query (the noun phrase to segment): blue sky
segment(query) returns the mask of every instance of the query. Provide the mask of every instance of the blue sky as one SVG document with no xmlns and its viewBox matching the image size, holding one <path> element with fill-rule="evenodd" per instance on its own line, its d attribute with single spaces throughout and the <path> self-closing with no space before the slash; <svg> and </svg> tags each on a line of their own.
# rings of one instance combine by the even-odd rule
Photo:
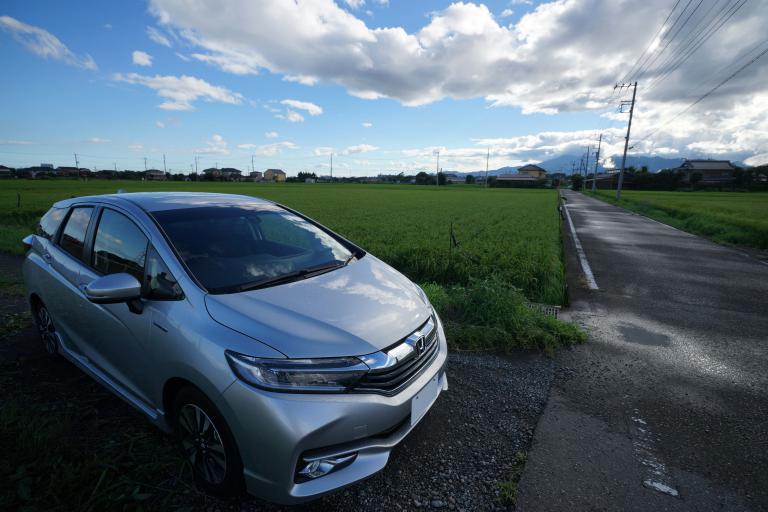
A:
<svg viewBox="0 0 768 512">
<path fill-rule="evenodd" d="M 49 2 L 6 0 L 0 12 L 0 57 L 5 73 L 0 85 L 0 162 L 7 165 L 74 164 L 74 152 L 85 167 L 143 169 L 145 156 L 151 167 L 161 167 L 164 153 L 170 170 L 188 172 L 197 155 L 201 169 L 215 165 L 248 169 L 253 155 L 256 169 L 279 166 L 292 173 L 305 170 L 327 173 L 328 153 L 334 153 L 335 173 L 360 175 L 434 168 L 434 149 L 441 150 L 441 167 L 447 170 L 474 170 L 484 168 L 486 150 L 492 150 L 491 168 L 537 160 L 580 149 L 595 139 L 598 130 L 608 130 L 606 153 L 618 150 L 626 116 L 605 116 L 615 106 L 605 101 L 622 68 L 642 51 L 648 37 L 619 41 L 608 55 L 601 48 L 603 38 L 617 41 L 616 35 L 584 25 L 591 1 L 562 0 L 543 4 L 522 0 L 461 4 L 434 1 L 318 0 L 292 8 L 269 1 L 230 0 L 225 7 L 199 10 L 186 0 Z M 654 141 L 647 152 L 677 156 L 701 141 L 688 133 L 679 139 L 673 131 Z M 649 128 L 668 110 L 687 99 L 673 95 L 662 100 L 649 96 L 647 118 L 640 117 L 640 129 Z M 717 133 L 709 135 L 729 154 L 760 155 L 761 140 L 747 147 L 730 144 Z M 639 13 L 654 28 L 666 12 L 653 4 Z M 733 105 L 724 105 L 722 117 L 736 116 Z M 674 93 L 674 80 L 658 97 Z"/>
</svg>

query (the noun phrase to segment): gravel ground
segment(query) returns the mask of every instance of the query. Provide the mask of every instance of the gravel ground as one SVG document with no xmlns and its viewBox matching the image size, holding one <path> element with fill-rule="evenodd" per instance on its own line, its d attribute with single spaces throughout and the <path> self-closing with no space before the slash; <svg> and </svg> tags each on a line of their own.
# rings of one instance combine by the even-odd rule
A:
<svg viewBox="0 0 768 512">
<path fill-rule="evenodd" d="M 448 365 L 449 390 L 442 393 L 430 412 L 402 443 L 395 448 L 385 469 L 367 480 L 311 503 L 289 509 L 313 511 L 378 511 L 432 509 L 478 511 L 508 509 L 499 498 L 499 483 L 508 480 L 522 469 L 514 458 L 519 451 L 527 451 L 539 417 L 545 405 L 555 372 L 552 360 L 538 353 L 519 352 L 508 355 L 450 353 Z M 54 419 L 61 410 L 88 408 L 91 422 L 99 425 L 100 438 L 82 445 L 82 452 L 99 452 L 99 443 L 125 435 L 150 436 L 160 446 L 171 439 L 146 423 L 140 415 L 63 359 L 46 357 L 28 318 L 27 326 L 10 335 L 0 336 L 0 406 L 8 396 L 45 406 Z M 228 511 L 271 511 L 284 509 L 251 497 L 223 500 L 207 497 L 194 490 L 188 477 L 179 478 L 169 475 L 157 475 L 156 489 L 167 489 L 167 496 L 155 495 L 143 505 L 145 509 Z M 26 310 L 20 289 L 5 287 L 0 292 L 0 309 L 5 315 Z M 0 254 L 0 271 L 13 282 L 18 282 L 20 259 Z"/>
</svg>

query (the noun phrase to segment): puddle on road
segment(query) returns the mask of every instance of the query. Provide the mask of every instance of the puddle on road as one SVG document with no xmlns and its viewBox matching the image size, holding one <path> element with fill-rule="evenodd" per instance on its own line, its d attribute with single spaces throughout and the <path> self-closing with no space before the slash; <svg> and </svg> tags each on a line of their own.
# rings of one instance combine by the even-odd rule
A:
<svg viewBox="0 0 768 512">
<path fill-rule="evenodd" d="M 617 327 L 626 342 L 652 346 L 670 346 L 670 338 L 668 335 L 656 333 L 635 325 L 628 324 L 624 324 Z"/>
</svg>

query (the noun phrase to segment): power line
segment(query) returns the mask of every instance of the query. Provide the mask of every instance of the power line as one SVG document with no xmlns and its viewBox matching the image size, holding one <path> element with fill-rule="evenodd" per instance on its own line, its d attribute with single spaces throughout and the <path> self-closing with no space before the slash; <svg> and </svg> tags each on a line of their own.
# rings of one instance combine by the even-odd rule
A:
<svg viewBox="0 0 768 512">
<path fill-rule="evenodd" d="M 649 85 L 647 90 L 649 90 L 663 81 L 668 77 L 682 65 L 726 23 L 745 5 L 748 0 L 736 0 L 729 8 L 726 3 L 717 14 L 688 41 L 677 56 L 666 59 L 659 68 L 663 69 L 667 64 L 671 62 L 671 66 L 654 79 Z M 710 25 L 714 25 L 710 31 Z"/>
<path fill-rule="evenodd" d="M 633 72 L 643 58 L 646 56 L 656 40 L 659 36 L 674 12 L 679 4 L 681 0 L 677 0 L 669 13 L 664 21 L 658 29 L 651 40 L 648 45 L 624 77 L 619 80 L 619 83 L 625 83 L 629 81 Z"/>
<path fill-rule="evenodd" d="M 638 140 L 638 142 L 646 140 L 658 132 L 662 128 L 666 126 L 687 112 L 696 105 L 708 97 L 747 68 L 764 56 L 768 52 L 768 48 L 767 48 L 739 68 L 725 79 L 697 99 L 681 111 L 664 123 L 659 126 L 653 131 L 644 137 Z"/>
</svg>

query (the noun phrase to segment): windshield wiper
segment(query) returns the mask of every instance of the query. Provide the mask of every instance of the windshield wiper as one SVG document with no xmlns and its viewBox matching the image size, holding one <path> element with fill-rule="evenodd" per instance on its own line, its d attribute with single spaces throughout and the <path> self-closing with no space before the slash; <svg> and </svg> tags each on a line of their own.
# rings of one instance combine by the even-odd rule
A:
<svg viewBox="0 0 768 512">
<path fill-rule="evenodd" d="M 345 266 L 352 258 L 343 263 L 335 262 L 328 264 L 323 264 L 291 272 L 277 276 L 241 285 L 236 288 L 237 293 L 268 287 L 295 281 L 328 272 L 335 269 Z"/>
</svg>

